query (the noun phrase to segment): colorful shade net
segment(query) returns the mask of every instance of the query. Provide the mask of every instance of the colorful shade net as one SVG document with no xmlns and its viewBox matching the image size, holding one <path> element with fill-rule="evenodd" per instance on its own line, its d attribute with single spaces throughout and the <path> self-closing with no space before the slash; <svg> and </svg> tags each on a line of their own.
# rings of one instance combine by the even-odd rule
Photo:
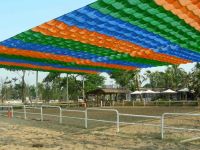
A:
<svg viewBox="0 0 200 150">
<path fill-rule="evenodd" d="M 109 72 L 128 70 L 134 70 L 138 68 L 144 68 L 167 65 L 180 64 L 184 64 L 194 62 L 200 62 L 200 0 L 99 0 L 91 4 L 52 20 L 34 28 L 24 32 L 4 41 L 0 42 L 0 67 L 35 70 L 63 72 L 80 73 L 88 73 Z"/>
</svg>

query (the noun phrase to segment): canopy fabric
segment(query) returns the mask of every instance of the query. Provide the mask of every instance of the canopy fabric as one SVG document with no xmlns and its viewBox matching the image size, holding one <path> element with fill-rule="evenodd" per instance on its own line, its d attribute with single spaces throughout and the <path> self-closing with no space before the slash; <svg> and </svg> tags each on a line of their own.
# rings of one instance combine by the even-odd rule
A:
<svg viewBox="0 0 200 150">
<path fill-rule="evenodd" d="M 185 88 L 178 90 L 178 92 L 189 92 L 189 89 L 188 88 Z"/>
<path fill-rule="evenodd" d="M 132 95 L 138 95 L 142 94 L 142 91 L 135 91 L 130 94 Z"/>
<path fill-rule="evenodd" d="M 165 93 L 168 94 L 166 93 L 170 94 L 177 93 L 177 92 L 170 89 L 167 90 L 162 92 L 163 93 Z"/>
<path fill-rule="evenodd" d="M 99 0 L 89 5 L 59 17 L 15 36 L 4 41 L 0 42 L 0 67 L 19 69 L 24 69 L 63 72 L 87 73 L 110 72 L 128 70 L 134 70 L 138 68 L 144 68 L 175 64 L 184 64 L 194 62 L 200 62 L 200 8 L 200 1 L 196 0 L 107 0 Z"/>
<path fill-rule="evenodd" d="M 154 94 L 159 93 L 151 90 L 146 90 L 148 91 L 143 91 L 143 93 L 150 94 Z"/>
</svg>

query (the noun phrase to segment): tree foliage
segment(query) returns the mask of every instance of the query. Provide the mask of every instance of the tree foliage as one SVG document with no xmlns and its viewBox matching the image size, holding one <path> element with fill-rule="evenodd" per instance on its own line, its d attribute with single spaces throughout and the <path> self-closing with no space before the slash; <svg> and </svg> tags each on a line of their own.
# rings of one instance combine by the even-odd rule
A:
<svg viewBox="0 0 200 150">
<path fill-rule="evenodd" d="M 85 75 L 70 74 L 68 77 L 68 83 L 69 95 L 69 99 L 74 100 L 75 100 L 80 96 L 82 96 L 82 92 L 83 88 L 82 83 L 84 81 L 80 80 L 84 75 L 85 82 L 85 92 L 95 89 L 101 86 L 103 86 L 105 78 L 99 75 L 100 74 L 95 75 L 91 75 L 89 74 Z M 43 91 L 45 91 L 44 93 L 48 93 L 48 95 L 44 94 L 42 98 L 48 101 L 48 100 L 52 99 L 65 100 L 67 96 L 66 94 L 67 82 L 67 77 L 60 77 L 60 74 L 58 73 L 49 73 L 47 77 L 43 80 L 43 84 L 46 86 L 43 86 Z"/>
<path fill-rule="evenodd" d="M 141 81 L 139 73 L 140 73 L 140 70 L 136 70 L 132 71 L 128 71 L 118 72 L 114 72 L 110 74 L 110 78 L 115 80 L 118 85 L 122 88 L 127 88 L 132 90 L 139 89 L 141 85 L 142 81 Z"/>
<path fill-rule="evenodd" d="M 149 83 L 144 86 L 147 87 L 154 89 L 155 88 L 163 88 L 168 89 L 170 88 L 175 90 L 178 89 L 186 87 L 188 87 L 188 75 L 186 71 L 185 71 L 177 65 L 172 65 L 174 66 L 169 66 L 164 72 L 154 71 L 156 72 L 147 71 L 144 75 L 146 80 L 149 80 Z"/>
</svg>

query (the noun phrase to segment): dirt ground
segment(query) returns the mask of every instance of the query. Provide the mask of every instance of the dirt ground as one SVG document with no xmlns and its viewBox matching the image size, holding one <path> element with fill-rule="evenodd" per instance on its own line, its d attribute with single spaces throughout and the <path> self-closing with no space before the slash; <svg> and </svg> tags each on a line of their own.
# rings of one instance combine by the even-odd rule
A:
<svg viewBox="0 0 200 150">
<path fill-rule="evenodd" d="M 160 128 L 154 127 L 147 127 L 140 125 L 120 125 L 120 133 L 116 133 L 116 126 L 112 124 L 98 123 L 94 125 L 90 122 L 89 128 L 85 129 L 81 122 L 74 122 L 71 120 L 65 120 L 65 123 L 61 125 L 55 120 L 48 119 L 42 122 L 38 119 L 29 118 L 27 121 L 21 118 L 16 118 L 10 119 L 6 117 L 0 116 L 0 150 L 94 150 L 92 149 L 101 150 L 156 150 L 199 150 L 200 145 L 200 141 L 191 142 L 187 143 L 180 143 L 180 141 L 186 139 L 200 136 L 200 132 L 193 132 L 179 131 L 173 132 L 170 130 L 166 130 L 164 141 L 160 139 Z M 176 108 L 154 107 L 152 108 L 117 108 L 121 113 L 144 114 L 158 115 L 164 112 L 184 112 L 199 111 L 195 108 Z M 171 118 L 166 121 L 173 125 L 178 122 L 176 120 L 182 120 L 177 123 L 187 125 L 191 125 L 190 122 L 194 122 L 195 127 L 199 127 L 200 118 L 185 118 L 182 117 L 178 118 Z M 91 117 L 99 116 L 100 113 L 97 114 L 91 111 Z M 153 120 L 148 123 L 157 123 L 157 121 Z M 82 125 L 76 125 L 73 123 L 79 123 Z M 107 117 L 106 119 L 109 119 L 109 114 Z M 49 109 L 47 112 L 51 112 Z M 130 121 L 136 121 L 135 119 Z M 34 117 L 37 118 L 38 116 Z"/>
</svg>

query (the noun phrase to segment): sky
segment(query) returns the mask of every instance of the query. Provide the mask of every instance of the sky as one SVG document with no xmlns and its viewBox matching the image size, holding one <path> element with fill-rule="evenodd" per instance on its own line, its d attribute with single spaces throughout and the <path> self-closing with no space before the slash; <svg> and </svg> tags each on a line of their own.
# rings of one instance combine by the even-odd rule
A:
<svg viewBox="0 0 200 150">
<path fill-rule="evenodd" d="M 1 0 L 0 3 L 0 21 L 1 19 L 0 28 L 0 41 L 2 41 L 15 35 L 45 22 L 72 11 L 96 1 L 97 0 L 73 0 L 75 1 L 67 0 Z M 6 77 L 11 78 L 15 77 L 19 78 L 21 75 L 20 71 L 19 73 L 18 73 L 7 71 L 3 69 L 0 69 L 0 80 L 5 80 Z M 28 72 L 25 79 L 27 84 L 35 84 L 35 73 L 33 70 L 32 72 Z M 167 68 L 165 67 L 153 67 L 155 68 L 142 69 L 141 74 L 143 74 L 146 70 L 157 71 L 155 70 L 163 71 Z M 194 64 L 189 64 L 187 65 L 181 65 L 181 67 L 185 69 L 188 73 L 194 66 Z M 108 75 L 104 73 L 102 75 L 106 77 L 106 84 L 114 84 L 114 81 L 110 79 Z M 44 73 L 40 72 L 39 75 L 39 81 L 41 82 L 43 79 L 47 74 L 48 73 Z"/>
</svg>

